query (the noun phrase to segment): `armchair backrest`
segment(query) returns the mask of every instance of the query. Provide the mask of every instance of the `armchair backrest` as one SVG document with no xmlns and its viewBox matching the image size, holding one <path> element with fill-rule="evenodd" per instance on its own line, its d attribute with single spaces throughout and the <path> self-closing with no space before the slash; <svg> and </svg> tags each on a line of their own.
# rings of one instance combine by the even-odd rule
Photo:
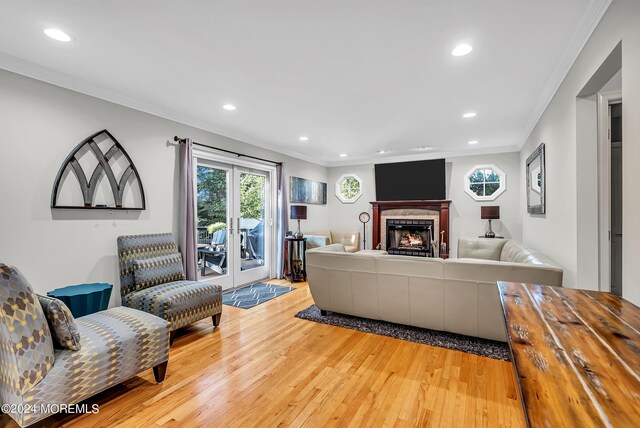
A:
<svg viewBox="0 0 640 428">
<path fill-rule="evenodd" d="M 52 367 L 55 359 L 52 339 L 46 318 L 34 291 L 27 280 L 17 268 L 0 263 L 0 403 L 15 403 L 18 398 L 31 389 L 42 380 Z"/>
<path fill-rule="evenodd" d="M 120 280 L 120 293 L 122 297 L 137 289 L 135 282 L 133 264 L 134 260 L 139 260 L 179 253 L 179 249 L 171 233 L 165 233 L 161 234 L 155 234 L 137 235 L 121 236 L 117 238 L 117 243 L 119 260 Z"/>
<path fill-rule="evenodd" d="M 220 245 L 226 244 L 227 233 L 227 229 L 225 228 L 217 231 L 213 233 L 211 241 L 211 246 Z"/>
</svg>

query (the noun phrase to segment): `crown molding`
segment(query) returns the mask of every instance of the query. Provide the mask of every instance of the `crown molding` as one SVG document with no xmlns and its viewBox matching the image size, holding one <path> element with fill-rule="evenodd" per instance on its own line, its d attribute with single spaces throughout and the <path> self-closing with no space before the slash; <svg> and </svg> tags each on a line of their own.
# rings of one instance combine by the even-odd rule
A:
<svg viewBox="0 0 640 428">
<path fill-rule="evenodd" d="M 588 7 L 579 27 L 574 34 L 561 59 L 556 65 L 544 88 L 539 97 L 537 102 L 530 115 L 519 141 L 519 147 L 521 150 L 553 98 L 597 26 L 611 4 L 613 0 L 592 0 Z"/>
<path fill-rule="evenodd" d="M 336 167 L 351 166 L 373 164 L 380 164 L 398 162 L 403 162 L 424 160 L 439 159 L 443 158 L 447 159 L 461 157 L 466 157 L 482 155 L 519 152 L 521 147 L 513 146 L 501 146 L 497 147 L 481 148 L 477 149 L 460 151 L 432 151 L 422 154 L 415 154 L 392 156 L 381 156 L 342 161 L 338 161 L 328 162 L 328 167 Z"/>
<path fill-rule="evenodd" d="M 197 119 L 179 112 L 135 99 L 113 90 L 86 81 L 78 77 L 52 70 L 4 53 L 0 51 L 0 68 L 21 75 L 119 105 L 206 131 L 272 151 L 315 164 L 326 167 L 327 163 L 297 152 L 281 148 L 244 134 Z M 207 144 L 207 141 L 199 141 L 203 144 Z"/>
</svg>

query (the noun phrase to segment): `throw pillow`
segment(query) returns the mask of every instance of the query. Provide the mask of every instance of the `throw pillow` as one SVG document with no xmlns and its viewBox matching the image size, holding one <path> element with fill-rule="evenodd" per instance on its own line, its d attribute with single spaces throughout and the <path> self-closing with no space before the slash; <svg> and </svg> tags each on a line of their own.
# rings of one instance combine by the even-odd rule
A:
<svg viewBox="0 0 640 428">
<path fill-rule="evenodd" d="M 154 286 L 166 283 L 183 280 L 186 278 L 184 273 L 181 254 L 177 253 L 175 254 L 167 255 L 133 261 L 135 289 L 138 291 Z"/>
<path fill-rule="evenodd" d="M 80 333 L 70 310 L 61 300 L 51 297 L 38 295 L 38 298 L 48 323 L 53 338 L 54 344 L 59 347 L 77 351 L 81 349 Z"/>
</svg>

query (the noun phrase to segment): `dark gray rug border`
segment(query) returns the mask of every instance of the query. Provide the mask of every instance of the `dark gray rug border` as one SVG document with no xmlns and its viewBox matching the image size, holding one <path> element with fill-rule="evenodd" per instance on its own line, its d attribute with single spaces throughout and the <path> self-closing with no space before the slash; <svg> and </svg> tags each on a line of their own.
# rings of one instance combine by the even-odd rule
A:
<svg viewBox="0 0 640 428">
<path fill-rule="evenodd" d="M 333 312 L 329 312 L 328 316 L 321 316 L 320 311 L 315 304 L 295 314 L 295 317 L 306 320 L 368 333 L 391 337 L 406 341 L 455 350 L 503 361 L 510 361 L 510 353 L 507 343 L 452 333 L 410 326 L 383 321 L 357 317 Z"/>
</svg>

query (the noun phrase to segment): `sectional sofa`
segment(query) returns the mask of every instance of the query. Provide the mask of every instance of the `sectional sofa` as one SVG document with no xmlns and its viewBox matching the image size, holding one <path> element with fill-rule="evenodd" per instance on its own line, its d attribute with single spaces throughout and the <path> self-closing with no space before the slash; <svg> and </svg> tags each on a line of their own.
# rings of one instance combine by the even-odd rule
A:
<svg viewBox="0 0 640 428">
<path fill-rule="evenodd" d="M 506 335 L 496 282 L 500 280 L 562 286 L 562 268 L 544 255 L 513 240 L 464 238 L 459 241 L 459 259 L 425 258 L 389 255 L 385 252 L 369 250 L 352 253 L 346 252 L 342 243 L 307 250 L 307 266 L 309 287 L 316 305 L 323 311 L 329 311 L 495 340 L 506 341 Z"/>
</svg>

